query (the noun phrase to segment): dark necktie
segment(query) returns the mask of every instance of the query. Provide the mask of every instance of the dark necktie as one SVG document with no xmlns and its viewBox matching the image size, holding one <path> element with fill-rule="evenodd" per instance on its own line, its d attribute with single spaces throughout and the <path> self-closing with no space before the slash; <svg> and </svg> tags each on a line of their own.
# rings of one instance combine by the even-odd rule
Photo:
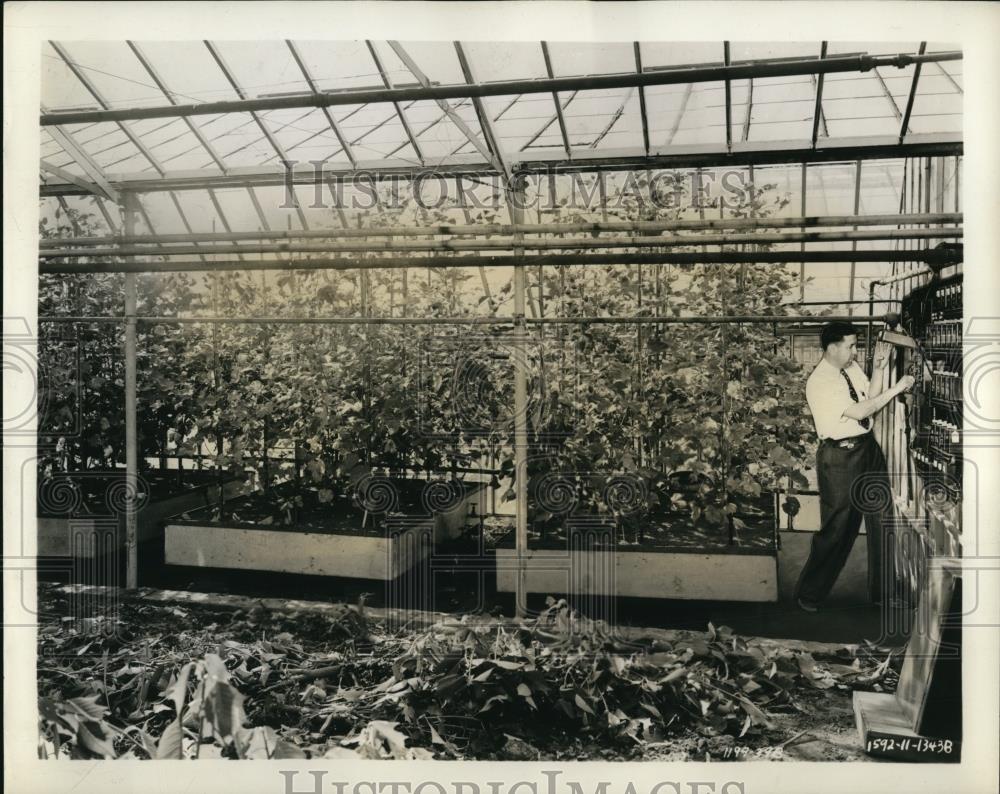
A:
<svg viewBox="0 0 1000 794">
<path fill-rule="evenodd" d="M 850 398 L 856 403 L 860 402 L 856 391 L 845 369 L 840 369 L 840 373 L 846 382 L 849 390 Z M 860 425 L 866 430 L 870 428 L 871 424 L 871 419 L 867 417 L 859 421 Z"/>
</svg>

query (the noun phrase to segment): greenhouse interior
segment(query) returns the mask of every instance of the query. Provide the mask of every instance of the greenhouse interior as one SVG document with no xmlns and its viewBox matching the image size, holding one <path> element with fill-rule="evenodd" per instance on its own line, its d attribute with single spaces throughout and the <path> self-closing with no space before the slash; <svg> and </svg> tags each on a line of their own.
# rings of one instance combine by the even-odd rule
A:
<svg viewBox="0 0 1000 794">
<path fill-rule="evenodd" d="M 39 635 L 40 756 L 118 758 L 757 759 L 959 761 L 961 757 L 962 259 L 962 49 L 932 42 L 891 43 L 274 41 L 47 41 L 42 53 L 38 321 L 37 549 L 43 598 L 57 617 Z M 831 383 L 869 414 L 847 418 L 859 435 L 822 437 L 805 384 L 856 338 L 855 376 Z M 868 470 L 820 462 L 856 450 L 885 459 Z M 802 584 L 820 562 L 834 570 L 812 604 Z M 829 490 L 854 471 L 849 494 Z"/>
</svg>

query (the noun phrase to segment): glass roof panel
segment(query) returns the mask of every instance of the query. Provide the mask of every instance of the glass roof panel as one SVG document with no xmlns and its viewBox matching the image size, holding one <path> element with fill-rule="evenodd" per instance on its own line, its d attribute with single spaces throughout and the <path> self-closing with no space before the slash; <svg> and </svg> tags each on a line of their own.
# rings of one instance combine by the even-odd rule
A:
<svg viewBox="0 0 1000 794">
<path fill-rule="evenodd" d="M 590 42 L 547 42 L 554 77 L 558 77 L 597 74 L 636 72 L 633 44 L 629 43 L 609 42 L 600 43 Z"/>
<path fill-rule="evenodd" d="M 614 125 L 602 141 L 614 134 L 618 140 L 629 136 L 632 145 L 642 145 L 637 90 L 624 88 L 596 91 L 581 91 L 563 113 L 570 140 L 572 146 L 588 147 L 594 144 L 614 120 Z"/>
<path fill-rule="evenodd" d="M 827 56 L 845 55 L 849 54 L 864 53 L 871 55 L 886 55 L 904 53 L 916 53 L 920 42 L 914 41 L 903 42 L 899 41 L 866 41 L 836 42 L 832 41 L 828 43 Z"/>
<path fill-rule="evenodd" d="M 672 144 L 681 120 L 690 100 L 690 96 L 694 88 L 693 84 L 680 85 L 646 87 L 645 97 L 651 148 L 668 147 Z"/>
<path fill-rule="evenodd" d="M 200 41 L 139 42 L 139 47 L 179 102 L 206 102 L 238 99 L 237 95 L 215 62 L 204 43 Z"/>
<path fill-rule="evenodd" d="M 163 94 L 124 41 L 72 41 L 59 44 L 78 68 L 112 107 L 137 107 L 161 105 L 165 102 Z M 72 80 L 82 85 L 76 77 L 72 76 Z M 48 51 L 55 55 L 55 51 L 49 46 Z"/>
<path fill-rule="evenodd" d="M 724 144 L 726 140 L 725 127 L 725 87 L 723 82 L 694 84 L 672 143 L 676 145 L 691 144 Z"/>
<path fill-rule="evenodd" d="M 799 59 L 817 57 L 820 51 L 820 44 L 816 42 L 737 42 L 730 42 L 730 58 L 732 62 L 755 60 L 790 58 Z"/>
<path fill-rule="evenodd" d="M 837 73 L 824 76 L 823 119 L 818 132 L 824 143 L 867 135 L 896 136 L 915 70 L 884 67 L 878 73 Z M 782 140 L 805 146 L 812 128 L 817 80 L 808 76 L 758 78 L 731 82 L 731 138 L 745 148 Z M 657 154 L 726 146 L 724 82 L 644 88 L 651 147 Z M 574 158 L 641 150 L 642 130 L 638 88 L 562 91 L 559 97 Z M 566 155 L 552 93 L 482 98 L 508 163 L 531 159 L 565 160 Z M 361 166 L 420 164 L 396 111 L 390 103 L 329 107 Z M 69 42 L 67 49 L 114 106 L 167 104 L 126 43 Z M 202 42 L 148 42 L 139 45 L 181 102 L 233 99 L 237 96 Z M 218 47 L 248 95 L 306 92 L 309 88 L 286 42 L 219 42 Z M 288 156 L 301 162 L 324 159 L 344 169 L 349 161 L 323 111 L 307 107 L 258 112 Z M 303 60 L 322 91 L 381 87 L 382 81 L 364 42 L 295 42 Z M 962 63 L 924 64 L 910 121 L 910 132 L 961 132 Z M 278 156 L 250 113 L 190 117 L 229 167 L 274 167 Z M 400 106 L 429 167 L 457 154 L 473 164 L 483 157 L 435 100 L 405 101 Z M 125 122 L 168 171 L 219 170 L 185 120 L 165 118 Z M 153 178 L 157 173 L 115 123 L 72 125 L 66 129 L 111 175 Z M 545 77 L 540 42 L 463 44 L 475 76 L 483 81 Z M 554 41 L 549 46 L 556 76 L 635 71 L 634 47 L 630 41 L 588 46 Z M 855 162 L 809 165 L 805 214 L 853 214 Z M 903 160 L 862 162 L 860 214 L 886 214 L 898 212 Z M 644 69 L 723 63 L 722 42 L 675 43 L 655 42 L 640 45 Z M 49 108 L 98 106 L 49 46 L 43 59 L 42 99 Z M 465 82 L 452 42 L 405 42 L 402 46 L 428 79 L 441 85 Z M 815 279 L 806 289 L 807 300 L 844 299 L 849 291 L 851 243 L 821 244 L 825 250 L 843 250 L 843 264 L 808 264 L 805 269 Z M 786 218 L 802 214 L 801 164 L 755 167 L 756 184 L 775 184 L 775 194 L 788 200 L 777 212 Z M 730 47 L 732 61 L 818 57 L 820 42 L 781 43 L 737 42 Z M 264 226 L 246 188 L 216 188 L 216 198 L 233 230 L 252 230 Z M 295 193 L 310 228 L 338 228 L 342 223 L 326 184 L 317 205 L 314 185 L 297 185 Z M 194 231 L 222 231 L 224 227 L 209 193 L 201 189 L 175 192 Z M 253 188 L 271 229 L 301 228 L 299 212 L 285 204 L 283 186 Z M 143 195 L 143 205 L 158 233 L 186 231 L 169 193 Z M 886 54 L 916 52 L 919 42 L 831 43 L 828 55 L 863 52 Z M 579 178 L 592 203 L 571 210 L 593 219 L 604 218 L 593 175 L 558 177 L 556 200 Z M 40 154 L 48 161 L 86 179 L 84 169 L 43 129 Z M 414 85 L 417 81 L 386 41 L 374 43 L 394 85 Z M 956 198 L 954 158 L 948 158 L 931 183 L 945 192 L 932 206 L 952 210 Z M 448 99 L 451 110 L 482 140 L 486 140 L 472 99 Z M 856 263 L 856 298 L 866 297 L 867 280 L 891 273 L 892 263 Z M 746 183 L 750 170 L 735 151 L 733 167 L 711 169 L 713 197 L 723 177 L 737 171 Z M 680 209 L 682 217 L 719 217 L 719 207 L 701 209 L 690 204 Z M 606 174 L 609 194 L 627 183 L 629 174 Z M 71 206 L 97 210 L 92 198 L 66 197 Z M 857 241 L 857 251 L 888 248 L 886 241 Z M 565 218 L 542 205 L 529 218 Z M 364 209 L 344 207 L 348 223 L 356 224 Z M 900 249 L 924 247 L 925 241 L 896 242 Z M 951 45 L 928 44 L 928 52 L 956 49 Z M 547 196 L 548 181 L 537 179 L 538 193 Z M 365 200 L 364 191 L 347 188 L 345 192 Z M 448 209 L 454 220 L 464 222 L 463 212 Z M 779 246 L 797 252 L 799 244 Z"/>
<path fill-rule="evenodd" d="M 545 67 L 540 45 L 536 42 L 463 42 L 462 46 L 470 63 L 474 77 L 480 82 L 489 82 L 539 78 L 546 76 Z"/>
<path fill-rule="evenodd" d="M 303 41 L 295 40 L 295 44 L 320 91 L 345 90 L 379 87 L 383 84 L 364 42 L 358 41 Z"/>
<path fill-rule="evenodd" d="M 811 134 L 813 116 L 815 104 L 815 90 L 814 81 L 810 76 L 754 79 L 753 83 L 750 124 L 746 141 L 808 140 Z M 744 140 L 742 125 L 746 117 L 746 107 L 741 107 L 738 111 L 734 105 L 734 121 L 733 140 Z M 750 81 L 738 81 L 734 86 L 743 86 Z M 738 95 L 734 89 L 734 104 Z"/>
<path fill-rule="evenodd" d="M 271 96 L 292 93 L 308 92 L 309 88 L 287 45 L 282 41 L 261 39 L 256 41 L 214 41 L 213 46 L 219 51 L 238 84 L 247 96 Z M 215 70 L 221 73 L 220 67 L 213 63 Z"/>
<path fill-rule="evenodd" d="M 315 141 L 319 138 L 325 139 L 331 151 L 339 146 L 337 139 L 324 115 L 319 109 L 311 108 L 294 108 L 296 109 L 277 110 L 259 114 L 282 149 L 286 150 L 310 140 Z M 270 153 L 277 157 L 273 146 Z"/>
<path fill-rule="evenodd" d="M 642 57 L 644 69 L 682 66 L 694 64 L 723 64 L 723 45 L 719 42 L 642 42 Z"/>
<path fill-rule="evenodd" d="M 48 109 L 85 108 L 99 109 L 99 104 L 67 66 L 49 42 L 42 45 L 40 94 L 42 106 Z"/>
<path fill-rule="evenodd" d="M 522 150 L 527 145 L 539 142 L 543 136 L 559 136 L 559 131 L 554 100 L 550 94 L 535 94 L 520 97 L 507 96 L 483 97 L 484 110 L 490 117 L 495 131 L 505 152 L 512 154 Z M 563 95 L 560 99 L 567 113 L 579 93 Z M 558 143 L 561 147 L 561 136 Z"/>
<path fill-rule="evenodd" d="M 456 51 L 450 42 L 402 41 L 400 45 L 428 79 L 433 83 L 438 83 L 443 85 L 452 84 L 459 84 L 465 82 Z"/>
<path fill-rule="evenodd" d="M 208 137 L 228 167 L 238 167 L 261 164 L 268 161 L 274 155 L 274 151 L 250 113 L 228 114 L 224 121 L 225 126 L 220 125 L 218 129 L 213 127 L 213 134 Z"/>
</svg>

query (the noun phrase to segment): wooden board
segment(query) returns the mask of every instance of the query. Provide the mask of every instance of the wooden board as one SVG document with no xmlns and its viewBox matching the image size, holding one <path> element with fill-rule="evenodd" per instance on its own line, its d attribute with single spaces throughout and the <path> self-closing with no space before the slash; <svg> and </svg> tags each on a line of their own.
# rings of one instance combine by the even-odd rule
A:
<svg viewBox="0 0 1000 794">
<path fill-rule="evenodd" d="M 864 751 L 870 756 L 899 761 L 934 763 L 958 763 L 961 759 L 961 741 L 956 739 L 945 739 L 923 736 L 912 729 L 909 719 L 893 694 L 855 691 L 853 701 L 857 726 Z"/>
<path fill-rule="evenodd" d="M 896 694 L 897 699 L 912 728 L 920 734 L 945 738 L 959 738 L 961 734 L 962 695 L 961 678 L 961 617 L 960 560 L 936 558 L 931 560 L 917 609 L 916 622 L 907 646 Z"/>
</svg>

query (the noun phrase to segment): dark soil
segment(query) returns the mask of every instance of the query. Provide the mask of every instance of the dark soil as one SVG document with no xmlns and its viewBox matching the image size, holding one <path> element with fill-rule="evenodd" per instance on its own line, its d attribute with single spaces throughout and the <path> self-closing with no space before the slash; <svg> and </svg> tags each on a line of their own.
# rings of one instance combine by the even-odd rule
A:
<svg viewBox="0 0 1000 794">
<path fill-rule="evenodd" d="M 428 489 L 430 483 L 418 480 L 394 479 L 386 480 L 386 490 L 372 492 L 367 497 L 354 492 L 347 494 L 322 493 L 318 487 L 303 487 L 296 489 L 292 483 L 284 483 L 265 492 L 256 492 L 227 501 L 220 512 L 219 506 L 206 507 L 183 514 L 177 523 L 241 525 L 323 533 L 347 534 L 380 537 L 390 530 L 395 517 L 432 517 L 432 507 L 454 508 L 474 486 L 456 482 L 450 483 L 438 482 L 440 501 Z"/>
<path fill-rule="evenodd" d="M 79 517 L 108 515 L 115 512 L 114 501 L 124 498 L 125 471 L 120 469 L 116 471 L 92 469 L 72 472 L 60 472 L 48 477 L 40 477 L 37 485 L 38 499 L 38 517 Z M 211 471 L 150 470 L 139 475 L 139 500 L 144 503 L 160 501 L 206 486 L 217 484 L 220 480 L 219 473 Z M 232 475 L 224 475 L 224 481 L 232 480 Z"/>
</svg>

